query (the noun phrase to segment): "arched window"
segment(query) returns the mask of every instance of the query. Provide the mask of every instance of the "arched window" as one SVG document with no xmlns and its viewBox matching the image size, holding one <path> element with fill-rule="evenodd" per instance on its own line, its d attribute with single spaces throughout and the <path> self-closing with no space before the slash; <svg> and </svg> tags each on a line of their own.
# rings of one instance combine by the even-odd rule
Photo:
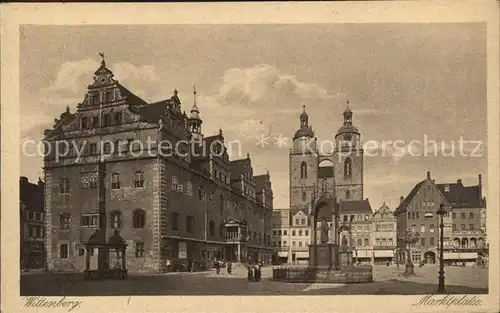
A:
<svg viewBox="0 0 500 313">
<path fill-rule="evenodd" d="M 138 172 L 135 172 L 134 186 L 137 188 L 141 188 L 144 187 L 144 173 L 140 171 L 136 171 Z"/>
<path fill-rule="evenodd" d="M 69 194 L 70 189 L 69 180 L 69 179 L 65 177 L 60 180 L 60 193 L 63 194 Z"/>
<path fill-rule="evenodd" d="M 307 178 L 307 164 L 304 162 L 302 162 L 301 165 L 301 178 Z"/>
<path fill-rule="evenodd" d="M 210 221 L 209 224 L 209 236 L 215 236 L 215 225 L 214 221 Z"/>
<path fill-rule="evenodd" d="M 345 195 L 346 199 L 350 199 L 351 198 L 351 194 L 349 190 L 346 191 L 346 197 Z"/>
<path fill-rule="evenodd" d="M 112 185 L 112 189 L 119 189 L 120 187 L 120 175 L 117 173 L 113 173 L 111 177 Z"/>
<path fill-rule="evenodd" d="M 145 211 L 141 209 L 138 209 L 133 212 L 133 228 L 136 229 L 144 228 L 145 224 Z"/>
<path fill-rule="evenodd" d="M 110 216 L 111 221 L 111 225 L 113 229 L 117 229 L 121 228 L 122 224 L 122 216 L 121 212 L 117 211 L 113 211 L 115 212 L 111 212 Z"/>
<path fill-rule="evenodd" d="M 344 176 L 349 177 L 352 175 L 352 160 L 349 158 L 347 158 L 344 163 Z"/>
<path fill-rule="evenodd" d="M 70 214 L 66 213 L 64 213 L 60 215 L 60 228 L 61 230 L 65 230 L 70 229 L 71 223 L 71 218 Z"/>
</svg>

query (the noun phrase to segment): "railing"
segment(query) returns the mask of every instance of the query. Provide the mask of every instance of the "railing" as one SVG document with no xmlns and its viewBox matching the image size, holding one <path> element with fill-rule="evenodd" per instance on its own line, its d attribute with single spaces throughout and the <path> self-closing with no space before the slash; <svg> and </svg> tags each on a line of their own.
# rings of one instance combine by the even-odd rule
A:
<svg viewBox="0 0 500 313">
<path fill-rule="evenodd" d="M 239 241 L 245 238 L 238 232 L 227 232 L 225 236 L 226 240 L 229 241 Z"/>
</svg>

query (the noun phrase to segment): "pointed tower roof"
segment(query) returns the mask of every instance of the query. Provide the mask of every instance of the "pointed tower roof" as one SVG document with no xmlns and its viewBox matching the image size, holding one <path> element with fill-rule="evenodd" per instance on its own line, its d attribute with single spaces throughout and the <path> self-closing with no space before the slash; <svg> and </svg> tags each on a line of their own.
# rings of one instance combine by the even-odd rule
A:
<svg viewBox="0 0 500 313">
<path fill-rule="evenodd" d="M 349 101 L 347 101 L 346 106 L 346 108 L 343 113 L 344 120 L 343 124 L 339 129 L 335 137 L 336 138 L 341 135 L 347 133 L 354 133 L 359 135 L 359 131 L 358 130 L 352 123 L 353 112 L 352 111 L 349 106 Z"/>
<path fill-rule="evenodd" d="M 298 138 L 305 137 L 313 138 L 314 137 L 314 133 L 311 127 L 308 123 L 308 114 L 307 114 L 305 109 L 305 105 L 304 104 L 302 113 L 300 116 L 300 127 L 296 132 L 294 136 L 294 140 Z"/>
</svg>

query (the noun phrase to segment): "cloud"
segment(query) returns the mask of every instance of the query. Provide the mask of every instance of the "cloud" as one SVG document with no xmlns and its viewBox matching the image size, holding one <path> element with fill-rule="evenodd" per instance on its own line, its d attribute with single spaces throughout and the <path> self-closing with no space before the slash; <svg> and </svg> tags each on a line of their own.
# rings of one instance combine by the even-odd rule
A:
<svg viewBox="0 0 500 313">
<path fill-rule="evenodd" d="M 327 100 L 334 97 L 328 93 L 328 91 L 313 83 L 300 81 L 297 77 L 289 74 L 283 73 L 278 69 L 268 64 L 260 64 L 249 68 L 232 68 L 227 70 L 222 77 L 222 83 L 216 96 L 219 102 L 225 106 L 230 106 L 280 108 L 298 107 L 305 102 L 312 102 L 312 100 Z"/>
</svg>

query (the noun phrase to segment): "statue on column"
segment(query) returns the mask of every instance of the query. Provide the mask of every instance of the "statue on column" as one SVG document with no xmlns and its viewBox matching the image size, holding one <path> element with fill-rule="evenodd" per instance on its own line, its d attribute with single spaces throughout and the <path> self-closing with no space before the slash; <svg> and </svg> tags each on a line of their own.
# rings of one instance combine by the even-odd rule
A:
<svg viewBox="0 0 500 313">
<path fill-rule="evenodd" d="M 321 234 L 320 241 L 321 243 L 325 243 L 328 242 L 329 238 L 329 228 L 327 223 L 325 219 L 323 219 L 321 225 Z"/>
</svg>

